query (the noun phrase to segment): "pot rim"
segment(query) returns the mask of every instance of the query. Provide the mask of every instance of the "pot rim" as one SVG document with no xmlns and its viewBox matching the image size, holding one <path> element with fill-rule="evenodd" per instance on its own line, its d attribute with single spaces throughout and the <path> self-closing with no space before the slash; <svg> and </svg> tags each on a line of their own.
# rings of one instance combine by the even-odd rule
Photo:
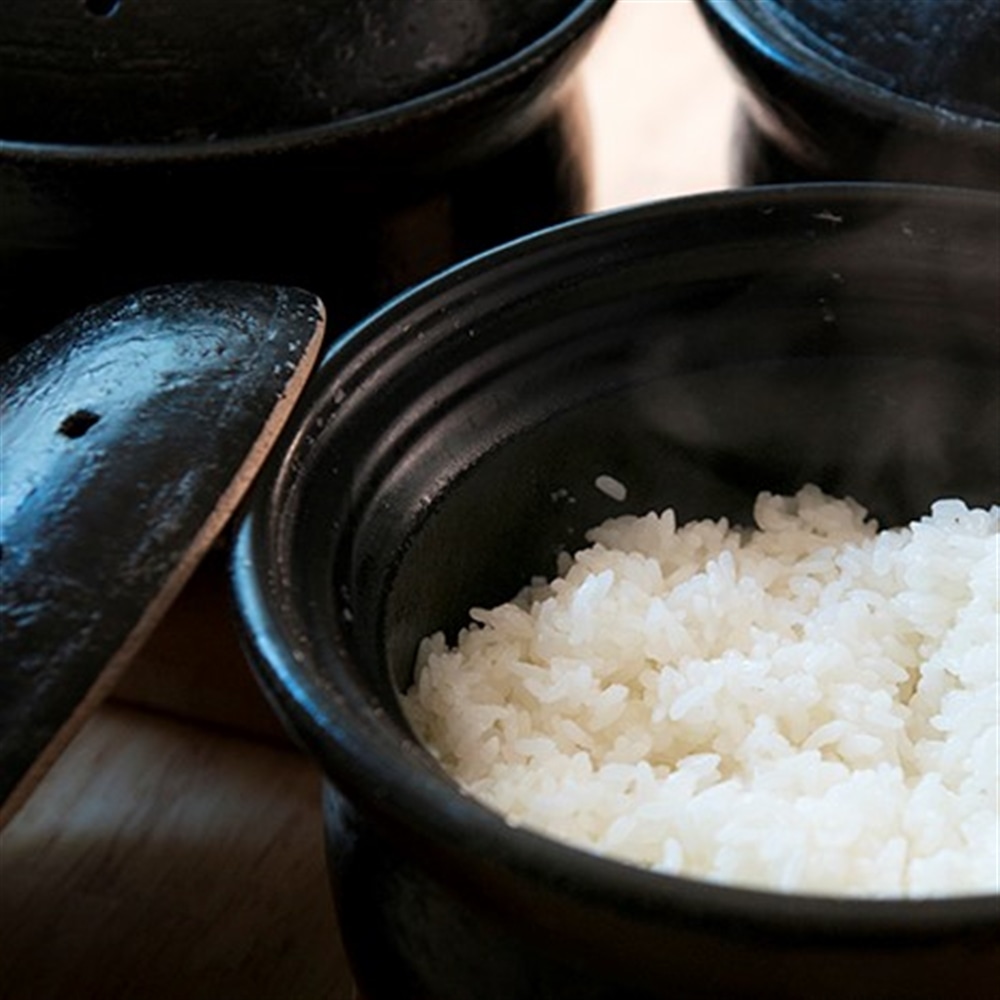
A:
<svg viewBox="0 0 1000 1000">
<path fill-rule="evenodd" d="M 787 893 L 649 872 L 508 824 L 501 816 L 464 793 L 415 738 L 390 722 L 384 707 L 356 685 L 334 686 L 347 678 L 342 665 L 351 658 L 335 621 L 319 649 L 306 637 L 287 584 L 292 574 L 295 504 L 314 449 L 322 448 L 316 431 L 332 414 L 331 402 L 343 397 L 345 374 L 362 358 L 387 358 L 404 345 L 413 313 L 433 311 L 434 301 L 485 298 L 481 283 L 499 272 L 535 268 L 538 258 L 567 257 L 610 237 L 626 245 L 631 230 L 751 208 L 771 215 L 775 206 L 815 213 L 852 205 L 898 206 L 903 198 L 938 205 L 960 205 L 997 212 L 993 195 L 977 189 L 882 182 L 836 182 L 764 186 L 664 199 L 580 217 L 519 238 L 461 262 L 394 298 L 331 346 L 306 389 L 298 411 L 256 487 L 236 534 L 231 566 L 234 598 L 246 650 L 265 692 L 294 737 L 321 764 L 326 780 L 382 824 L 431 850 L 446 877 L 466 877 L 496 889 L 498 868 L 520 894 L 531 894 L 534 886 L 609 911 L 639 909 L 652 920 L 682 917 L 728 925 L 747 935 L 776 929 L 793 936 L 869 941 L 897 936 L 911 943 L 976 928 L 996 932 L 999 900 L 991 894 L 905 899 Z M 309 592 L 312 607 L 323 598 Z"/>
<path fill-rule="evenodd" d="M 220 161 L 254 155 L 271 155 L 347 144 L 363 136 L 388 134 L 403 124 L 431 120 L 459 110 L 493 93 L 516 86 L 518 82 L 555 60 L 576 41 L 586 36 L 612 8 L 616 0 L 576 0 L 557 24 L 507 57 L 457 81 L 374 111 L 362 112 L 329 122 L 290 129 L 214 140 L 187 140 L 175 143 L 54 143 L 0 138 L 0 164 L 6 159 L 52 164 L 85 162 L 108 166 L 136 164 L 169 164 L 182 161 Z"/>
<path fill-rule="evenodd" d="M 829 99 L 880 122 L 903 122 L 913 129 L 939 136 L 946 141 L 974 137 L 988 145 L 1000 140 L 1000 121 L 931 105 L 923 100 L 894 91 L 831 62 L 816 47 L 808 45 L 805 39 L 807 28 L 798 33 L 772 12 L 769 4 L 755 0 L 695 0 L 710 22 L 730 32 L 751 48 L 758 58 L 782 68 Z"/>
</svg>

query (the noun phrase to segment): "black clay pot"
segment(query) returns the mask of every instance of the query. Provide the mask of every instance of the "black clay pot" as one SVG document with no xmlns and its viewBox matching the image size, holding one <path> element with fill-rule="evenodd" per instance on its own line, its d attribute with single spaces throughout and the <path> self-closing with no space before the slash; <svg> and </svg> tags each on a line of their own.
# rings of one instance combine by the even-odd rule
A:
<svg viewBox="0 0 1000 1000">
<path fill-rule="evenodd" d="M 940 999 L 960 984 L 964 996 L 988 996 L 1000 967 L 1000 914 L 995 896 L 901 902 L 835 899 L 752 891 L 647 873 L 515 829 L 459 791 L 414 738 L 396 698 L 410 683 L 419 637 L 465 624 L 468 608 L 506 601 L 534 574 L 552 575 L 556 552 L 583 544 L 583 531 L 611 515 L 674 506 L 680 519 L 727 516 L 745 522 L 758 490 L 793 491 L 806 481 L 865 503 L 886 524 L 901 524 L 943 494 L 986 505 L 1000 496 L 1000 343 L 997 338 L 999 209 L 985 193 L 900 186 L 808 186 L 751 189 L 645 206 L 569 223 L 475 259 L 410 292 L 362 324 L 327 354 L 259 485 L 234 547 L 234 581 L 248 650 L 272 703 L 326 775 L 331 876 L 346 948 L 363 994 L 373 1000 L 662 1000 L 666 998 Z M 628 486 L 625 504 L 596 488 L 603 473 Z"/>
<path fill-rule="evenodd" d="M 1000 0 L 696 0 L 708 26 L 742 83 L 743 95 L 735 142 L 734 179 L 743 184 L 842 179 L 937 183 L 1000 189 Z"/>
<path fill-rule="evenodd" d="M 193 279 L 253 279 L 307 287 L 325 298 L 332 333 L 370 311 L 388 295 L 467 254 L 581 211 L 587 198 L 586 125 L 572 73 L 612 0 L 544 0 L 530 4 L 493 0 L 375 0 L 206 4 L 190 0 L 4 0 L 0 14 L 0 342 L 3 356 L 85 305 L 144 286 Z"/>
</svg>

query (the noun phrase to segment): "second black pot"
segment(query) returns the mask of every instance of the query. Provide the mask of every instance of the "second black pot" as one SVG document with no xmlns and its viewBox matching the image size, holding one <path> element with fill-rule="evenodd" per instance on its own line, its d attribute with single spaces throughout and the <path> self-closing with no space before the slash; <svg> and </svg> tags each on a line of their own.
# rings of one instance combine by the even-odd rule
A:
<svg viewBox="0 0 1000 1000">
<path fill-rule="evenodd" d="M 487 0 L 415 6 L 395 1 L 283 5 L 266 0 L 215 9 L 192 1 L 10 0 L 0 12 L 4 50 L 0 83 L 0 357 L 87 305 L 142 287 L 177 281 L 233 278 L 307 287 L 325 299 L 332 334 L 369 311 L 391 293 L 472 252 L 584 210 L 587 192 L 587 130 L 573 72 L 613 0 L 548 0 L 530 8 Z"/>
<path fill-rule="evenodd" d="M 1000 0 L 697 0 L 707 25 L 739 79 L 742 90 L 735 140 L 734 180 L 753 184 L 840 180 L 876 180 L 948 184 L 1000 190 Z"/>
</svg>

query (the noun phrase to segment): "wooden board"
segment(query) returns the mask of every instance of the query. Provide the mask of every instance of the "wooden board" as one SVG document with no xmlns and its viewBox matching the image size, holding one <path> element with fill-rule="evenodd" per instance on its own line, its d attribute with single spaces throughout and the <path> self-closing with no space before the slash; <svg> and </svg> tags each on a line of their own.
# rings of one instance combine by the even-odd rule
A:
<svg viewBox="0 0 1000 1000">
<path fill-rule="evenodd" d="M 214 1000 L 224 997 L 349 1000 L 351 993 L 327 891 L 319 817 L 319 778 L 299 754 L 116 705 L 98 709 L 0 839 L 0 996 L 14 1000 L 159 997 Z"/>
</svg>

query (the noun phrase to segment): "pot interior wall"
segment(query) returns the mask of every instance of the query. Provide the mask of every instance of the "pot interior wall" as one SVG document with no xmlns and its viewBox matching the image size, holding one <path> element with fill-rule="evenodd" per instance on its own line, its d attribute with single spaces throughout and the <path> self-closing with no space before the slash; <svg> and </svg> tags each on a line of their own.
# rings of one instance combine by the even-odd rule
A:
<svg viewBox="0 0 1000 1000">
<path fill-rule="evenodd" d="M 430 350 L 424 371 L 411 372 L 412 405 L 372 450 L 358 479 L 348 567 L 348 586 L 361 662 L 378 673 L 387 661 L 395 688 L 407 687 L 419 637 L 443 628 L 453 635 L 473 605 L 489 606 L 508 599 L 535 574 L 552 575 L 558 551 L 583 546 L 586 530 L 609 516 L 675 507 L 679 520 L 724 516 L 746 525 L 758 491 L 793 492 L 809 481 L 836 495 L 852 495 L 888 527 L 922 515 L 938 497 L 959 496 L 975 506 L 995 503 L 1000 495 L 1000 465 L 995 282 L 984 278 L 992 266 L 987 225 L 982 230 L 984 256 L 969 256 L 977 240 L 884 218 L 874 229 L 805 240 L 811 253 L 784 241 L 752 252 L 745 246 L 694 249 L 685 257 L 651 255 L 643 265 L 622 271 L 612 265 L 541 299 L 531 295 L 470 325 L 480 350 L 454 366 Z M 605 475 L 628 490 L 621 500 L 600 489 Z"/>
</svg>

